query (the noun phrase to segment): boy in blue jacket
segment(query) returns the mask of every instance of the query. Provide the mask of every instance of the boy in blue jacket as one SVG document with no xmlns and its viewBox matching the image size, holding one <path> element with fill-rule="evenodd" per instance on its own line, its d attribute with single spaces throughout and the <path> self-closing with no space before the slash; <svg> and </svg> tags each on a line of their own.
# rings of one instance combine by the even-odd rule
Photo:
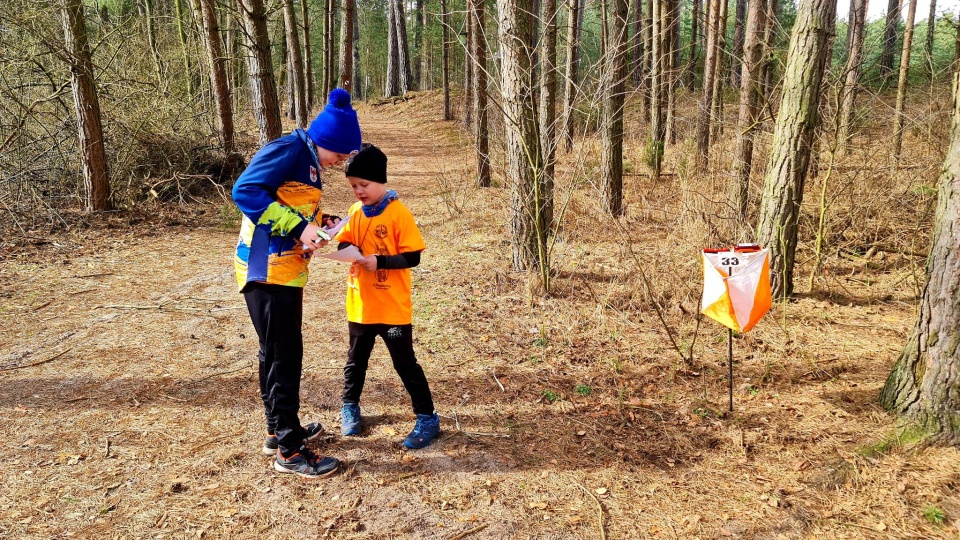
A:
<svg viewBox="0 0 960 540">
<path fill-rule="evenodd" d="M 329 238 L 318 222 L 322 192 L 321 173 L 323 168 L 338 164 L 361 148 L 361 131 L 348 91 L 334 88 L 324 109 L 306 130 L 296 129 L 291 134 L 270 142 L 254 155 L 249 165 L 236 181 L 232 194 L 243 218 L 234 261 L 237 281 L 259 339 L 259 371 L 260 389 L 266 417 L 267 435 L 262 449 L 264 454 L 275 456 L 274 469 L 307 477 L 332 476 L 340 466 L 337 458 L 317 456 L 304 443 L 318 436 L 323 430 L 319 423 L 301 424 L 298 416 L 303 350 L 302 330 L 303 290 L 308 278 L 308 265 L 314 250 L 327 244 Z"/>
</svg>

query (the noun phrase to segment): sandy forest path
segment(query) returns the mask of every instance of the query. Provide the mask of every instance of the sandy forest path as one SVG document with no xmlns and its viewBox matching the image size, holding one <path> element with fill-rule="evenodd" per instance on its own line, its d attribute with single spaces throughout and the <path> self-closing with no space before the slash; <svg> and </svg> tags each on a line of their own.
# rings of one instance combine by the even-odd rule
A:
<svg viewBox="0 0 960 540">
<path fill-rule="evenodd" d="M 584 538 L 877 538 L 956 537 L 955 526 L 930 526 L 919 513 L 927 501 L 960 512 L 957 450 L 859 453 L 891 432 L 892 422 L 875 404 L 876 393 L 910 326 L 913 306 L 905 302 L 836 304 L 807 297 L 790 307 L 790 338 L 772 321 L 736 344 L 745 353 L 738 371 L 738 412 L 728 417 L 715 406 L 725 394 L 722 364 L 705 363 L 703 373 L 684 372 L 651 317 L 632 319 L 613 306 L 634 302 L 603 291 L 622 283 L 606 247 L 573 252 L 557 282 L 566 290 L 554 303 L 530 303 L 521 278 L 507 271 L 503 190 L 443 192 L 445 186 L 468 183 L 471 154 L 449 123 L 436 121 L 436 103 L 360 107 L 365 136 L 389 155 L 389 182 L 416 216 L 428 248 L 414 275 L 415 348 L 431 384 L 445 433 L 437 443 L 419 452 L 402 451 L 399 442 L 412 425 L 411 406 L 380 342 L 374 352 L 363 401 L 367 425 L 362 438 L 339 437 L 339 394 L 347 341 L 343 307 L 346 266 L 321 259 L 313 262 L 305 299 L 305 351 L 301 419 L 322 422 L 330 432 L 316 446 L 346 463 L 340 475 L 322 482 L 277 475 L 259 451 L 264 431 L 257 387 L 255 336 L 234 280 L 232 261 L 237 224 L 224 222 L 226 203 L 181 205 L 159 225 L 130 213 L 106 217 L 103 224 L 0 258 L 0 477 L 0 538 L 423 538 L 427 539 Z M 344 213 L 354 199 L 339 171 L 328 172 L 323 210 Z M 705 330 L 704 341 L 724 334 Z"/>
</svg>

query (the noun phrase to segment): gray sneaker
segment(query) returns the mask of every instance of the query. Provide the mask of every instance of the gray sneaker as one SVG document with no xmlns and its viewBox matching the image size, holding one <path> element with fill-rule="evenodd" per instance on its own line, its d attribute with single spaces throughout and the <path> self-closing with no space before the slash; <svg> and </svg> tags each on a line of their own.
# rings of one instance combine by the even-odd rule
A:
<svg viewBox="0 0 960 540">
<path fill-rule="evenodd" d="M 322 457 L 317 455 L 304 445 L 296 452 L 289 456 L 284 456 L 278 451 L 274 463 L 274 469 L 281 473 L 289 473 L 308 478 L 323 478 L 335 475 L 341 462 L 333 457 Z"/>
<path fill-rule="evenodd" d="M 279 447 L 278 440 L 275 434 L 271 433 L 268 433 L 264 441 L 261 451 L 264 455 L 272 457 L 276 454 Z M 310 423 L 305 426 L 302 426 L 306 434 L 303 443 L 316 439 L 324 430 L 321 424 L 313 422 L 315 423 Z"/>
</svg>

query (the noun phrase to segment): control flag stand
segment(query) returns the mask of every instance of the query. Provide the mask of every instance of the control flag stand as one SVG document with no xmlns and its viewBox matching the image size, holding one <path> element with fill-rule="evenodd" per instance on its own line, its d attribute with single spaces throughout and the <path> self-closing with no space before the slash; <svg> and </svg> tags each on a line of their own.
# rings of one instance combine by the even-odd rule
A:
<svg viewBox="0 0 960 540">
<path fill-rule="evenodd" d="M 704 279 L 701 313 L 728 328 L 728 359 L 729 411 L 733 412 L 733 332 L 744 333 L 752 329 L 771 307 L 771 293 L 769 265 L 769 251 L 756 244 L 738 244 L 730 248 L 706 249 L 702 251 Z"/>
</svg>

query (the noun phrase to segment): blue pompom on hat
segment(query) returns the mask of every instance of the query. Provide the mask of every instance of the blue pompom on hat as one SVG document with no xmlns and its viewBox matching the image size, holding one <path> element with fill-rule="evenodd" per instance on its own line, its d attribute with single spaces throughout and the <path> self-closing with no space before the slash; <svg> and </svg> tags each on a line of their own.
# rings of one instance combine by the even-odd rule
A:
<svg viewBox="0 0 960 540">
<path fill-rule="evenodd" d="M 351 104 L 351 97 L 348 91 L 341 88 L 335 88 L 330 92 L 328 101 L 323 110 L 310 125 L 307 132 L 313 142 L 318 146 L 330 151 L 342 154 L 347 154 L 359 150 L 361 146 L 361 132 L 356 113 Z"/>
</svg>

